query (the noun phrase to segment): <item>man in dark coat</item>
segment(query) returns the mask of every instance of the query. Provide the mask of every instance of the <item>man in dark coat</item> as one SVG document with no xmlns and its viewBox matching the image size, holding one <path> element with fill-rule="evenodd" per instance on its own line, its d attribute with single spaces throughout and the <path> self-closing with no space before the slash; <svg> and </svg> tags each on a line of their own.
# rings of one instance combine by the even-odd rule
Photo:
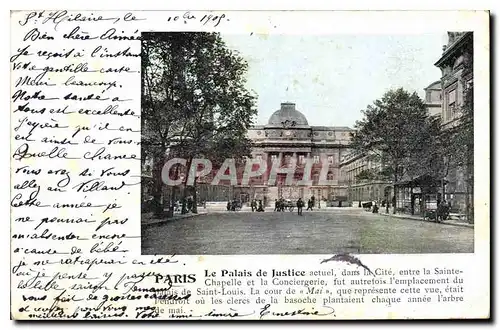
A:
<svg viewBox="0 0 500 330">
<path fill-rule="evenodd" d="M 264 212 L 263 203 L 262 205 L 262 200 L 259 200 L 257 212 Z"/>
<path fill-rule="evenodd" d="M 309 210 L 313 210 L 313 203 L 311 199 L 309 199 L 307 203 L 308 205 L 307 210 L 306 208 L 307 212 Z"/>
<path fill-rule="evenodd" d="M 297 202 L 298 215 L 302 215 L 302 209 L 304 205 L 304 203 L 300 197 Z"/>
</svg>

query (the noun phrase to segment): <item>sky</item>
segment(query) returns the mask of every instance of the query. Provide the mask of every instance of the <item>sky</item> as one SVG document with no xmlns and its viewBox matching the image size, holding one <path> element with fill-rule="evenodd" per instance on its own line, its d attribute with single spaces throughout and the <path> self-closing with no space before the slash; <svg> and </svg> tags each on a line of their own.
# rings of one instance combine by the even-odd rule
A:
<svg viewBox="0 0 500 330">
<path fill-rule="evenodd" d="M 266 124 L 272 113 L 280 108 L 281 102 L 293 102 L 306 117 L 310 125 L 323 126 L 347 126 L 352 128 L 357 120 L 361 118 L 361 111 L 389 90 L 401 87 L 411 92 L 416 91 L 420 97 L 424 97 L 424 88 L 441 77 L 441 72 L 434 64 L 442 53 L 442 46 L 447 43 L 446 31 L 441 34 L 400 35 L 257 35 L 221 35 L 229 48 L 237 50 L 248 63 L 247 86 L 258 95 L 258 115 L 255 121 L 256 126 Z"/>
</svg>

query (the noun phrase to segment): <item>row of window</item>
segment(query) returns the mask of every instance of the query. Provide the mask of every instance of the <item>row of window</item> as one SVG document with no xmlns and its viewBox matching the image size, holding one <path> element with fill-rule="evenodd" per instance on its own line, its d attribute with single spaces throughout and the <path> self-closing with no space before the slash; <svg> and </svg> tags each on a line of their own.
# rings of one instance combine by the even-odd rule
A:
<svg viewBox="0 0 500 330">
<path fill-rule="evenodd" d="M 298 160 L 296 161 L 300 164 L 305 164 L 306 162 L 306 156 L 304 155 L 298 155 Z M 327 161 L 330 165 L 335 163 L 335 158 L 333 155 L 329 155 L 328 157 L 327 155 Z M 320 157 L 319 155 L 315 155 L 312 157 L 314 165 L 315 164 L 319 164 L 320 162 Z M 290 155 L 286 155 L 285 158 L 285 162 L 286 164 L 290 163 L 292 158 Z M 278 157 L 278 155 L 272 154 L 271 156 L 270 154 L 271 161 L 274 162 Z M 257 155 L 254 157 L 260 161 L 262 160 L 262 155 Z"/>
</svg>

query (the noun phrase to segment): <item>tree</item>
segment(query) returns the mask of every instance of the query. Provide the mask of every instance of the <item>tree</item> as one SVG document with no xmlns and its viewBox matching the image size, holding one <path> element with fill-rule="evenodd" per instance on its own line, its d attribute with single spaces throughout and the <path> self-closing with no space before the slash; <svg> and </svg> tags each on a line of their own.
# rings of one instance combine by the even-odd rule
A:
<svg viewBox="0 0 500 330">
<path fill-rule="evenodd" d="M 372 169 L 365 169 L 360 172 L 360 173 L 356 175 L 356 179 L 360 181 L 371 181 L 375 179 L 377 177 L 378 173 L 377 173 Z"/>
<path fill-rule="evenodd" d="M 182 57 L 172 50 L 177 49 L 180 39 L 170 35 L 143 33 L 141 60 L 141 85 L 142 89 L 141 106 L 141 122 L 142 126 L 141 147 L 141 159 L 144 163 L 147 158 L 152 159 L 153 163 L 152 171 L 153 175 L 153 194 L 156 214 L 160 216 L 163 212 L 162 190 L 163 186 L 161 175 L 162 168 L 166 157 L 174 141 L 178 140 L 183 133 L 187 120 L 182 111 L 181 92 L 180 88 L 182 75 L 179 69 Z"/>
<path fill-rule="evenodd" d="M 373 105 L 369 105 L 363 112 L 364 117 L 355 124 L 356 131 L 352 136 L 351 147 L 366 154 L 371 154 L 384 164 L 383 173 L 392 175 L 394 197 L 397 193 L 397 184 L 405 177 L 411 177 L 422 173 L 426 163 L 422 161 L 422 156 L 426 154 L 431 135 L 429 133 L 429 126 L 431 122 L 428 117 L 427 110 L 424 103 L 416 93 L 410 93 L 400 88 L 400 89 L 388 91 L 381 99 L 374 101 Z"/>
<path fill-rule="evenodd" d="M 247 129 L 252 125 L 252 119 L 256 113 L 255 104 L 255 96 L 245 88 L 246 81 L 245 76 L 248 66 L 242 57 L 235 51 L 228 49 L 218 33 L 143 33 L 143 62 L 149 65 L 150 78 L 143 81 L 143 95 L 147 109 L 145 121 L 154 133 L 149 141 L 149 146 L 160 147 L 160 154 L 170 149 L 173 156 L 187 158 L 184 186 L 184 198 L 188 192 L 187 185 L 191 163 L 194 158 L 206 157 L 212 160 L 219 160 L 230 155 L 237 158 L 249 154 L 250 142 L 246 137 Z M 196 212 L 196 180 L 194 180 L 193 199 L 193 211 Z"/>
</svg>

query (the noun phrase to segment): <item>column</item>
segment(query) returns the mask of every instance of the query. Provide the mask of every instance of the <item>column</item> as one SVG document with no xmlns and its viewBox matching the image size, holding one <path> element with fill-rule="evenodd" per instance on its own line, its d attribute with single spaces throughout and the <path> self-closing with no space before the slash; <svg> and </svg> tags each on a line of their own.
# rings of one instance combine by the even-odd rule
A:
<svg viewBox="0 0 500 330">
<path fill-rule="evenodd" d="M 269 153 L 265 152 L 264 154 L 263 152 L 263 158 L 265 161 L 267 165 L 267 168 L 265 172 L 261 177 L 262 177 L 260 184 L 263 184 L 267 186 L 268 181 L 269 177 L 270 169 L 270 161 Z"/>
<path fill-rule="evenodd" d="M 284 159 L 284 152 L 279 152 L 278 157 L 279 163 L 279 167 L 282 167 L 283 165 Z M 276 184 L 282 186 L 280 183 L 281 177 L 280 179 L 280 174 L 276 174 Z M 281 196 L 279 197 L 282 197 L 282 188 L 280 188 L 281 190 Z"/>
</svg>

